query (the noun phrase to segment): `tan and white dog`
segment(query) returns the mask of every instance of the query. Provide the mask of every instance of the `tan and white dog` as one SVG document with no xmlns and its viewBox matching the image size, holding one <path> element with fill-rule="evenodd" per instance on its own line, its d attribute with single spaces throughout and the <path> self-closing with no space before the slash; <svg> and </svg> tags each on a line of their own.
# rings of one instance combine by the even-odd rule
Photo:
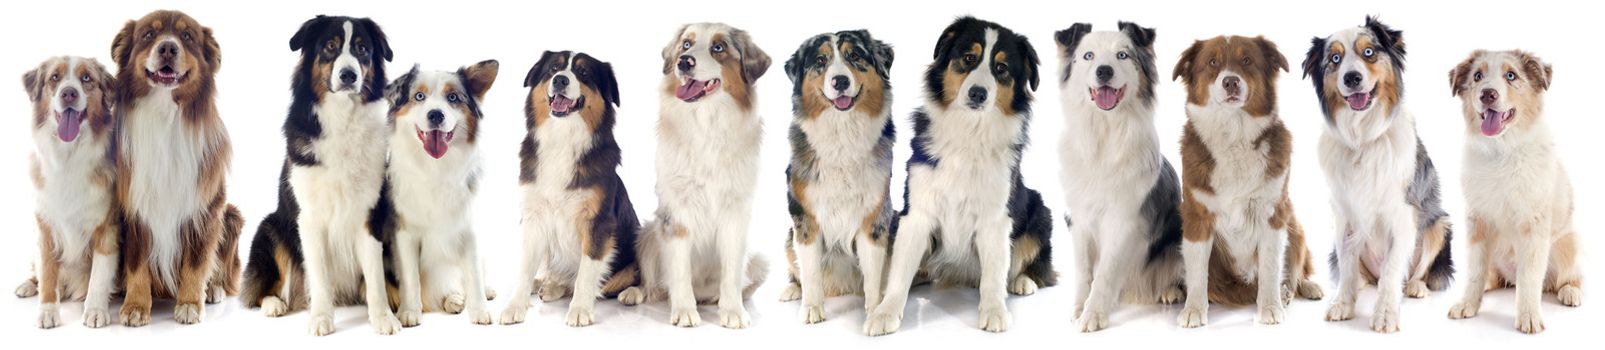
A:
<svg viewBox="0 0 1605 350">
<path fill-rule="evenodd" d="M 1539 333 L 1545 329 L 1540 307 L 1542 292 L 1554 292 L 1562 305 L 1581 306 L 1583 296 L 1581 267 L 1577 259 L 1581 249 L 1573 223 L 1573 189 L 1564 165 L 1560 162 L 1544 112 L 1544 95 L 1552 81 L 1552 67 L 1531 53 L 1520 51 L 1477 51 L 1450 72 L 1452 94 L 1461 98 L 1467 134 L 1462 178 L 1471 233 L 1468 244 L 1466 289 L 1462 301 L 1449 310 L 1451 320 L 1477 316 L 1485 290 L 1515 286 L 1517 302 L 1516 328 L 1525 333 Z"/>
<path fill-rule="evenodd" d="M 35 266 L 37 277 L 31 278 L 16 290 L 19 297 L 40 295 L 39 327 L 49 329 L 63 324 L 57 303 L 62 300 L 80 300 L 84 301 L 83 324 L 94 329 L 112 323 L 108 308 L 110 296 L 118 288 L 119 230 L 113 186 L 116 179 L 114 159 L 108 154 L 113 126 L 112 97 L 115 81 L 105 68 L 92 58 L 62 56 L 49 59 L 24 75 L 22 81 L 33 105 L 32 116 L 34 151 L 30 159 L 30 171 L 36 191 L 36 217 L 39 233 L 39 258 Z"/>
</svg>

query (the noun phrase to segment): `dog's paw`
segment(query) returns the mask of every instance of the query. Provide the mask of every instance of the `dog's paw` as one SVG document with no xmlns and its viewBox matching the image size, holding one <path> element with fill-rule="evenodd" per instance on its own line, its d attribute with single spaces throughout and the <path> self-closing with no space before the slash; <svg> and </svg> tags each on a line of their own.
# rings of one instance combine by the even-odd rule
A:
<svg viewBox="0 0 1605 350">
<path fill-rule="evenodd" d="M 633 306 L 638 305 L 644 302 L 646 298 L 645 291 L 638 287 L 629 287 L 620 293 L 617 298 L 620 303 L 627 306 Z"/>
<path fill-rule="evenodd" d="M 1573 307 L 1581 306 L 1583 301 L 1583 292 L 1581 288 L 1575 285 L 1566 285 L 1557 290 L 1556 295 L 1559 302 L 1563 305 Z"/>
<path fill-rule="evenodd" d="M 333 319 L 331 315 L 313 315 L 309 322 L 308 327 L 309 334 L 315 336 L 324 336 L 333 333 L 334 329 L 333 323 Z"/>
<path fill-rule="evenodd" d="M 981 329 L 988 332 L 998 333 L 1007 331 L 1009 322 L 1011 317 L 1008 311 L 1002 308 L 994 308 L 990 309 L 984 309 L 980 311 L 978 324 Z"/>
<path fill-rule="evenodd" d="M 379 317 L 370 316 L 369 320 L 372 327 L 376 334 L 383 335 L 392 335 L 400 331 L 403 327 L 399 319 L 394 314 L 388 314 Z"/>
<path fill-rule="evenodd" d="M 55 328 L 61 325 L 61 316 L 57 306 L 57 304 L 48 304 L 40 306 L 40 309 L 37 321 L 37 326 L 42 329 L 50 329 Z"/>
<path fill-rule="evenodd" d="M 1162 304 L 1174 304 L 1183 301 L 1185 297 L 1185 291 L 1179 286 L 1170 286 L 1160 293 L 1157 301 Z M 1081 310 L 1081 305 L 1078 305 L 1077 310 Z M 1079 311 L 1074 314 L 1079 315 Z"/>
<path fill-rule="evenodd" d="M 1318 284 L 1309 280 L 1303 280 L 1298 283 L 1296 296 L 1308 300 L 1319 300 L 1324 298 L 1324 292 Z"/>
<path fill-rule="evenodd" d="M 1273 325 L 1280 324 L 1285 317 L 1286 312 L 1284 306 L 1280 304 L 1272 304 L 1270 305 L 1264 305 L 1259 307 L 1259 311 L 1257 319 L 1259 323 L 1267 325 Z"/>
<path fill-rule="evenodd" d="M 670 324 L 679 327 L 697 327 L 700 323 L 701 317 L 695 306 L 690 307 L 672 307 L 670 314 Z"/>
<path fill-rule="evenodd" d="M 1404 290 L 1404 294 L 1409 297 L 1414 298 L 1427 298 L 1432 293 L 1425 282 L 1420 280 L 1413 280 L 1406 283 Z"/>
<path fill-rule="evenodd" d="M 1079 301 L 1074 305 L 1073 311 L 1071 315 L 1073 320 L 1079 320 L 1085 309 L 1085 304 Z"/>
<path fill-rule="evenodd" d="M 731 329 L 743 329 L 749 327 L 751 322 L 750 317 L 744 307 L 740 306 L 727 307 L 721 306 L 719 312 L 721 322 L 721 326 Z"/>
<path fill-rule="evenodd" d="M 1078 327 L 1082 333 L 1089 333 L 1098 331 L 1108 327 L 1108 317 L 1106 313 L 1097 310 L 1087 309 L 1083 313 L 1078 320 Z"/>
<path fill-rule="evenodd" d="M 540 289 L 539 296 L 543 302 L 552 302 L 563 298 L 568 293 L 567 288 L 554 284 L 547 284 Z"/>
<path fill-rule="evenodd" d="M 441 303 L 443 311 L 449 314 L 460 314 L 465 308 L 466 298 L 461 294 L 453 293 L 443 297 Z"/>
<path fill-rule="evenodd" d="M 484 289 L 484 297 L 485 295 L 487 301 L 493 301 L 497 298 L 497 294 L 495 290 L 488 287 Z"/>
<path fill-rule="evenodd" d="M 1016 295 L 1023 296 L 1033 295 L 1037 291 L 1038 287 L 1035 281 L 1022 275 L 1015 278 L 1010 284 L 1008 288 L 1009 293 Z"/>
<path fill-rule="evenodd" d="M 1177 319 L 1178 325 L 1184 328 L 1195 328 L 1207 325 L 1208 319 L 1208 313 L 1207 306 L 1197 307 L 1187 306 L 1182 309 Z"/>
<path fill-rule="evenodd" d="M 17 287 L 14 294 L 19 298 L 27 298 L 35 296 L 38 294 L 38 286 L 36 281 L 30 278 L 26 280 Z"/>
<path fill-rule="evenodd" d="M 1281 304 L 1285 306 L 1290 305 L 1295 296 L 1294 288 L 1288 284 L 1284 284 L 1279 287 L 1280 294 L 1279 292 L 1280 300 Z"/>
<path fill-rule="evenodd" d="M 489 325 L 493 323 L 493 319 L 489 311 L 482 308 L 472 308 L 465 311 L 471 323 L 478 325 Z"/>
<path fill-rule="evenodd" d="M 124 326 L 131 327 L 140 327 L 150 324 L 151 310 L 148 305 L 141 307 L 125 302 L 121 308 L 119 314 L 119 319 Z"/>
<path fill-rule="evenodd" d="M 870 336 L 878 336 L 893 333 L 899 330 L 902 316 L 901 314 L 876 312 L 871 314 L 866 319 L 863 330 L 865 335 Z"/>
<path fill-rule="evenodd" d="M 109 325 L 114 322 L 109 311 L 105 306 L 99 306 L 97 307 L 87 307 L 84 309 L 83 320 L 83 325 L 90 328 L 101 328 Z"/>
<path fill-rule="evenodd" d="M 788 285 L 782 292 L 779 297 L 779 301 L 784 302 L 788 302 L 798 300 L 800 299 L 802 293 L 801 288 L 798 284 L 793 283 Z"/>
<path fill-rule="evenodd" d="M 283 300 L 275 296 L 265 296 L 261 302 L 261 310 L 266 317 L 280 317 L 287 314 L 290 308 Z"/>
<path fill-rule="evenodd" d="M 511 325 L 524 322 L 528 307 L 520 305 L 508 305 L 502 312 L 499 319 L 499 323 L 503 325 Z"/>
<path fill-rule="evenodd" d="M 1380 333 L 1394 333 L 1399 331 L 1399 318 L 1398 311 L 1394 308 L 1384 303 L 1377 306 L 1371 320 L 1371 329 Z"/>
<path fill-rule="evenodd" d="M 593 325 L 594 323 L 595 316 L 592 307 L 586 306 L 571 306 L 567 314 L 566 321 L 566 325 L 573 327 L 581 327 Z"/>
<path fill-rule="evenodd" d="M 215 286 L 208 286 L 206 289 L 206 296 L 205 300 L 206 304 L 218 304 L 224 301 L 226 297 L 225 291 L 223 288 Z"/>
<path fill-rule="evenodd" d="M 804 325 L 805 324 L 813 324 L 823 322 L 826 318 L 822 303 L 821 305 L 804 305 L 801 312 Z"/>
<path fill-rule="evenodd" d="M 421 312 L 417 310 L 404 310 L 397 311 L 396 316 L 400 323 L 404 327 L 414 327 L 419 325 L 421 320 Z"/>
<path fill-rule="evenodd" d="M 1464 319 L 1474 317 L 1478 315 L 1480 308 L 1480 302 L 1476 301 L 1462 301 L 1452 306 L 1448 314 L 1448 318 L 1453 319 Z"/>
<path fill-rule="evenodd" d="M 1328 321 L 1346 321 L 1353 318 L 1354 307 L 1352 303 L 1346 302 L 1335 302 L 1329 306 L 1325 319 Z"/>
<path fill-rule="evenodd" d="M 1537 312 L 1520 312 L 1517 316 L 1515 323 L 1517 329 L 1522 332 L 1528 334 L 1535 334 L 1543 332 L 1545 328 L 1544 322 L 1541 315 Z"/>
<path fill-rule="evenodd" d="M 179 323 L 188 325 L 200 323 L 204 317 L 204 306 L 200 304 L 182 303 L 175 305 L 172 318 Z"/>
</svg>

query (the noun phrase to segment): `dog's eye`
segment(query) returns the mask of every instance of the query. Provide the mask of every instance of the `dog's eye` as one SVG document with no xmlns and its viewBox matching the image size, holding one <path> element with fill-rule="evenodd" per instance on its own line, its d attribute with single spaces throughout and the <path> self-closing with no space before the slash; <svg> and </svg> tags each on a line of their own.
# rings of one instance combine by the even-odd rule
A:
<svg viewBox="0 0 1605 350">
<path fill-rule="evenodd" d="M 1216 59 L 1212 59 L 1209 61 L 1209 65 L 1212 66 L 1216 66 L 1218 65 L 1218 61 Z"/>
<path fill-rule="evenodd" d="M 87 83 L 91 82 L 92 78 L 87 74 L 85 74 L 80 77 L 81 82 Z"/>
<path fill-rule="evenodd" d="M 1121 51 L 1117 53 L 1117 58 L 1121 60 L 1129 59 L 1128 58 L 1129 56 L 1127 52 L 1123 51 Z"/>
<path fill-rule="evenodd" d="M 1335 64 L 1340 63 L 1342 58 L 1341 54 L 1338 54 L 1334 53 L 1331 57 L 1330 59 L 1331 63 Z"/>
<path fill-rule="evenodd" d="M 147 39 L 151 39 L 154 37 L 155 33 L 154 31 L 148 31 L 144 34 L 143 38 L 149 40 Z"/>
<path fill-rule="evenodd" d="M 1247 66 L 1245 65 L 1250 65 L 1252 61 L 1250 57 L 1245 57 L 1241 59 L 1241 64 Z"/>
<path fill-rule="evenodd" d="M 1089 52 L 1091 51 L 1084 53 L 1083 58 L 1085 60 L 1092 60 L 1094 56 L 1093 52 Z"/>
<path fill-rule="evenodd" d="M 332 53 L 338 50 L 338 45 L 336 41 L 332 40 L 326 42 L 324 49 L 326 51 Z"/>
<path fill-rule="evenodd" d="M 53 74 L 50 76 L 50 80 L 53 81 L 59 81 L 59 75 L 57 74 Z"/>
<path fill-rule="evenodd" d="M 1373 49 L 1371 48 L 1367 48 L 1363 50 L 1363 55 L 1368 58 L 1373 57 L 1374 53 Z"/>
<path fill-rule="evenodd" d="M 354 48 L 354 50 L 356 55 L 359 56 L 367 56 L 368 52 L 367 46 L 365 45 L 359 45 Z"/>
<path fill-rule="evenodd" d="M 580 77 L 587 77 L 588 75 L 588 71 L 584 70 L 577 70 L 575 73 Z"/>
<path fill-rule="evenodd" d="M 191 33 L 187 32 L 185 32 L 181 34 L 181 38 L 185 41 L 192 41 L 192 37 Z"/>
<path fill-rule="evenodd" d="M 693 44 L 691 41 L 683 41 L 681 47 L 682 50 L 690 50 Z"/>
<path fill-rule="evenodd" d="M 1002 63 L 998 63 L 994 65 L 994 69 L 995 73 L 999 75 L 1003 75 L 1007 73 L 1008 71 L 1007 70 L 1008 66 L 1006 64 Z"/>
<path fill-rule="evenodd" d="M 456 93 L 451 93 L 447 95 L 447 101 L 451 103 L 455 103 L 459 102 L 460 98 L 458 94 Z"/>
<path fill-rule="evenodd" d="M 819 55 L 816 57 L 816 61 L 817 65 L 821 66 L 825 66 L 827 64 L 828 60 L 826 56 L 824 55 Z"/>
<path fill-rule="evenodd" d="M 979 59 L 977 55 L 971 54 L 966 54 L 962 57 L 964 65 L 973 65 L 977 63 Z"/>
<path fill-rule="evenodd" d="M 717 53 L 719 53 L 724 52 L 725 48 L 724 44 L 722 43 L 714 43 L 711 47 L 711 51 Z"/>
<path fill-rule="evenodd" d="M 1509 81 L 1513 81 L 1517 79 L 1517 76 L 1515 72 L 1511 71 L 1512 72 L 1508 72 L 1505 74 L 1505 78 Z"/>
<path fill-rule="evenodd" d="M 417 101 L 423 101 L 426 97 L 426 95 L 422 92 L 419 92 L 415 93 L 414 98 Z"/>
<path fill-rule="evenodd" d="M 850 52 L 847 57 L 849 61 L 858 61 L 862 58 L 861 57 L 857 52 Z"/>
<path fill-rule="evenodd" d="M 555 66 L 555 65 L 550 67 L 550 71 L 554 73 L 559 72 L 561 68 L 559 66 Z"/>
<path fill-rule="evenodd" d="M 1473 74 L 1473 78 L 1474 82 L 1479 82 L 1481 81 L 1483 77 L 1483 73 L 1479 71 L 1480 72 L 1476 72 Z"/>
</svg>

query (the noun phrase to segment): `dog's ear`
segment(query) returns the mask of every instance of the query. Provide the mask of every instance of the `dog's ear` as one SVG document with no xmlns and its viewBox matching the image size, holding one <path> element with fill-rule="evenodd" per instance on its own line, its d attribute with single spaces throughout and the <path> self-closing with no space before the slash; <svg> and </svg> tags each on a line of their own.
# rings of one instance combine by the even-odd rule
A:
<svg viewBox="0 0 1605 350">
<path fill-rule="evenodd" d="M 1195 40 L 1193 44 L 1183 51 L 1179 58 L 1173 70 L 1172 81 L 1176 80 L 1180 78 L 1184 84 L 1193 85 L 1193 77 L 1191 73 L 1193 64 L 1202 48 L 1204 41 L 1199 40 Z"/>
<path fill-rule="evenodd" d="M 817 46 L 820 36 L 816 36 L 805 41 L 784 63 L 782 67 L 790 81 L 794 84 L 799 83 L 806 68 L 806 60 L 811 59 L 813 55 L 814 51 L 813 47 Z"/>
<path fill-rule="evenodd" d="M 1151 47 L 1154 43 L 1156 34 L 1154 28 L 1146 28 L 1130 22 L 1118 22 L 1119 30 L 1128 36 L 1133 43 L 1138 47 Z"/>
<path fill-rule="evenodd" d="M 1255 41 L 1259 46 L 1263 53 L 1263 58 L 1267 64 L 1267 70 L 1268 76 L 1276 76 L 1278 70 L 1285 72 L 1289 72 L 1289 64 L 1286 58 L 1280 51 L 1276 44 L 1262 36 L 1256 36 Z"/>
<path fill-rule="evenodd" d="M 1475 63 L 1475 58 L 1486 52 L 1482 50 L 1476 50 L 1463 61 L 1456 65 L 1449 73 L 1449 80 L 1452 96 L 1457 97 L 1466 92 L 1468 80 Z"/>
<path fill-rule="evenodd" d="M 1324 65 L 1326 48 L 1326 40 L 1319 37 L 1315 37 L 1311 39 L 1311 46 L 1307 52 L 1306 57 L 1302 63 L 1302 76 L 1305 78 L 1321 75 L 1321 69 Z"/>
<path fill-rule="evenodd" d="M 867 44 L 869 53 L 874 61 L 874 65 L 879 75 L 883 77 L 889 77 L 891 68 L 894 61 L 894 50 L 892 46 L 880 40 L 873 38 L 867 31 L 863 31 L 863 36 Z"/>
<path fill-rule="evenodd" d="M 1528 52 L 1521 51 L 1517 51 L 1517 55 L 1520 60 L 1521 68 L 1525 76 L 1532 81 L 1532 85 L 1543 91 L 1547 91 L 1552 81 L 1552 66 L 1544 62 L 1536 56 Z"/>
<path fill-rule="evenodd" d="M 689 28 L 689 25 L 682 25 L 676 32 L 671 40 L 662 50 L 662 60 L 663 58 L 662 74 L 666 75 L 670 73 L 674 67 L 678 57 L 677 54 L 681 52 L 681 45 L 685 31 Z"/>
<path fill-rule="evenodd" d="M 96 88 L 100 91 L 100 95 L 101 111 L 108 114 L 112 111 L 115 101 L 116 78 L 102 65 L 97 60 L 90 58 L 84 59 L 95 76 Z"/>
<path fill-rule="evenodd" d="M 746 31 L 737 29 L 731 31 L 730 44 L 740 55 L 741 71 L 743 80 L 747 83 L 751 84 L 764 75 L 771 64 L 771 58 L 753 42 L 750 36 Z"/>
<path fill-rule="evenodd" d="M 595 62 L 592 71 L 597 83 L 597 89 L 603 95 L 604 99 L 616 106 L 620 106 L 620 96 L 618 83 L 610 63 L 604 62 L 590 57 L 588 61 Z"/>
<path fill-rule="evenodd" d="M 132 53 L 133 46 L 134 32 L 136 28 L 136 22 L 130 19 L 119 32 L 115 35 L 111 48 L 111 57 L 118 67 L 126 67 Z"/>
<path fill-rule="evenodd" d="M 216 73 L 220 70 L 221 58 L 221 52 L 220 47 L 214 36 L 211 28 L 207 27 L 201 27 L 201 35 L 204 40 L 203 52 L 204 56 L 203 58 L 208 64 L 212 73 Z"/>
<path fill-rule="evenodd" d="M 527 88 L 533 86 L 538 83 L 545 80 L 549 74 L 548 70 L 543 69 L 553 63 L 553 61 L 560 58 L 561 52 L 545 51 L 540 58 L 528 72 L 522 86 Z"/>
<path fill-rule="evenodd" d="M 410 101 L 408 97 L 412 84 L 419 72 L 420 66 L 415 64 L 409 71 L 398 77 L 385 86 L 385 98 L 391 102 L 391 112 L 398 110 Z"/>
<path fill-rule="evenodd" d="M 362 18 L 359 21 L 366 29 L 370 34 L 370 38 L 375 53 L 380 55 L 386 61 L 393 61 L 393 52 L 388 42 L 388 38 L 379 25 L 374 21 L 368 18 Z"/>
<path fill-rule="evenodd" d="M 1017 34 L 1021 47 L 1023 55 L 1024 53 L 1023 62 L 1024 64 L 1022 68 L 1025 72 L 1028 80 L 1030 89 L 1034 92 L 1038 87 L 1040 82 L 1039 69 L 1040 58 L 1026 37 Z"/>
<path fill-rule="evenodd" d="M 962 17 L 944 29 L 935 46 L 933 54 L 934 63 L 942 64 L 949 61 L 949 55 L 956 44 L 957 37 L 960 30 L 965 27 L 978 20 L 972 17 Z"/>
<path fill-rule="evenodd" d="M 1076 59 L 1073 53 L 1076 48 L 1084 36 L 1091 32 L 1092 25 L 1088 23 L 1075 23 L 1066 29 L 1060 30 L 1055 33 L 1055 40 L 1062 50 L 1068 53 L 1072 60 Z"/>
<path fill-rule="evenodd" d="M 306 47 L 310 46 L 309 40 L 314 40 L 312 30 L 325 20 L 326 16 L 321 14 L 304 22 L 289 41 L 290 51 L 299 51 Z"/>
<path fill-rule="evenodd" d="M 458 69 L 458 74 L 466 84 L 465 89 L 477 100 L 483 99 L 486 94 L 493 84 L 499 72 L 499 62 L 495 60 L 486 60 L 469 66 Z"/>
<path fill-rule="evenodd" d="M 26 72 L 22 77 L 22 82 L 26 92 L 28 93 L 30 102 L 36 102 L 42 99 L 42 90 L 40 72 L 48 66 L 48 61 L 46 64 L 42 64 L 37 68 Z"/>
<path fill-rule="evenodd" d="M 1405 53 L 1405 46 L 1401 30 L 1395 30 L 1388 26 L 1378 21 L 1375 16 L 1367 16 L 1365 26 L 1377 40 L 1378 44 L 1388 51 L 1394 60 L 1402 60 Z"/>
</svg>

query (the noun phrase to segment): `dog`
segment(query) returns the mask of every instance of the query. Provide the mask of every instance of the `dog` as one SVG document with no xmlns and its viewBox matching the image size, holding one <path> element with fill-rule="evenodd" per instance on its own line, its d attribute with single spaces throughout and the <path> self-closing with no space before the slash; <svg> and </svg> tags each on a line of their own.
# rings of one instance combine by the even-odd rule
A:
<svg viewBox="0 0 1605 350">
<path fill-rule="evenodd" d="M 1376 285 L 1379 293 L 1370 325 L 1376 332 L 1389 333 L 1398 331 L 1400 294 L 1419 298 L 1448 286 L 1453 270 L 1449 246 L 1452 235 L 1448 214 L 1442 209 L 1437 173 L 1415 130 L 1414 117 L 1403 105 L 1403 75 L 1405 48 L 1402 33 L 1368 16 L 1363 26 L 1341 30 L 1326 37 L 1315 37 L 1302 65 L 1304 76 L 1312 81 L 1325 121 L 1325 130 L 1319 142 L 1319 157 L 1331 190 L 1337 233 L 1331 260 L 1339 290 L 1326 315 L 1328 321 L 1351 320 L 1358 290 L 1363 282 Z"/>
<path fill-rule="evenodd" d="M 422 312 L 440 310 L 450 313 L 466 313 L 471 323 L 484 325 L 493 322 L 486 306 L 487 295 L 471 221 L 471 204 L 482 176 L 477 144 L 483 114 L 481 104 L 499 72 L 499 61 L 487 60 L 452 71 L 422 71 L 416 66 L 387 85 L 386 97 L 389 101 L 390 153 L 382 201 L 389 201 L 377 207 L 387 210 L 382 228 L 391 239 L 394 269 L 399 283 L 399 320 L 404 327 L 417 326 Z"/>
<path fill-rule="evenodd" d="M 1011 317 L 1004 302 L 1006 292 L 1024 296 L 1057 282 L 1051 264 L 1051 217 L 1039 193 L 1024 186 L 1018 162 L 1027 143 L 1032 92 L 1039 84 L 1038 57 L 1026 38 L 999 24 L 963 16 L 944 29 L 934 50 L 934 60 L 925 73 L 925 105 L 913 113 L 914 133 L 907 169 L 904 206 L 897 220 L 884 295 L 868 316 L 862 331 L 867 335 L 883 335 L 898 331 L 912 282 L 919 273 L 942 285 L 978 286 L 980 297 L 978 328 L 991 332 L 1006 332 Z"/>
<path fill-rule="evenodd" d="M 1280 324 L 1285 317 L 1285 305 L 1295 296 L 1318 300 L 1324 292 L 1308 277 L 1315 272 L 1302 227 L 1296 219 L 1288 192 L 1292 145 L 1291 134 L 1280 117 L 1276 102 L 1276 84 L 1281 72 L 1288 71 L 1288 62 L 1274 43 L 1262 37 L 1220 36 L 1195 42 L 1180 56 L 1172 77 L 1185 83 L 1187 120 L 1181 141 L 1183 200 L 1180 211 L 1184 222 L 1182 249 L 1187 297 L 1177 323 L 1189 329 L 1208 324 L 1208 302 L 1237 306 L 1257 304 L 1259 324 Z"/>
<path fill-rule="evenodd" d="M 625 289 L 618 298 L 630 306 L 667 295 L 671 303 L 670 324 L 682 327 L 696 327 L 701 319 L 696 308 L 698 302 L 717 302 L 722 327 L 743 329 L 751 324 L 743 302 L 763 281 L 768 265 L 761 255 L 748 255 L 746 247 L 752 195 L 756 180 L 762 124 L 757 112 L 756 81 L 763 76 L 772 62 L 745 31 L 719 23 L 695 23 L 682 26 L 662 51 L 663 64 L 658 129 L 657 169 L 657 196 L 661 201 L 653 221 L 645 224 L 637 245 L 642 286 Z"/>
<path fill-rule="evenodd" d="M 92 58 L 62 56 L 48 59 L 22 77 L 23 86 L 33 106 L 32 118 L 34 150 L 30 158 L 30 172 L 36 191 L 36 221 L 39 231 L 39 261 L 35 264 L 37 275 L 18 287 L 18 297 L 40 295 L 40 310 L 36 325 L 47 330 L 64 324 L 57 304 L 63 300 L 83 300 L 83 325 L 94 329 L 113 323 L 108 310 L 109 299 L 119 286 L 118 271 L 120 222 L 113 187 L 116 177 L 114 159 L 109 152 L 113 125 L 112 112 L 115 80 L 101 64 Z"/>
<path fill-rule="evenodd" d="M 1517 302 L 1516 328 L 1525 333 L 1539 333 L 1545 329 L 1540 307 L 1543 292 L 1553 292 L 1562 306 L 1581 306 L 1583 273 L 1578 258 L 1581 248 L 1573 222 L 1573 188 L 1563 164 L 1559 161 L 1544 113 L 1543 94 L 1551 87 L 1553 68 L 1532 53 L 1521 51 L 1476 51 L 1449 71 L 1452 94 L 1460 98 L 1467 132 L 1462 183 L 1464 187 L 1472 239 L 1468 243 L 1467 283 L 1463 299 L 1448 312 L 1451 319 L 1469 318 L 1478 315 L 1484 290 L 1515 286 Z"/>
<path fill-rule="evenodd" d="M 827 296 L 863 294 L 866 308 L 879 302 L 886 258 L 890 247 L 890 229 L 893 213 L 889 197 L 895 129 L 891 116 L 892 95 L 888 73 L 894 58 L 893 47 L 873 38 L 867 30 L 852 30 L 817 35 L 806 40 L 783 66 L 792 84 L 793 119 L 788 133 L 793 153 L 787 170 L 788 206 L 793 225 L 786 241 L 790 283 L 782 293 L 781 301 L 803 300 L 802 322 L 809 324 L 825 321 L 824 300 Z"/>
<path fill-rule="evenodd" d="M 125 24 L 112 41 L 111 54 L 119 69 L 114 90 L 114 152 L 117 174 L 115 187 L 123 223 L 121 250 L 125 297 L 118 316 L 125 326 L 143 326 L 150 322 L 152 297 L 170 297 L 176 300 L 172 318 L 182 324 L 201 323 L 205 312 L 202 302 L 219 303 L 225 295 L 238 295 L 240 272 L 237 244 L 244 217 L 226 198 L 226 176 L 232 153 L 228 133 L 215 105 L 216 86 L 214 78 L 221 64 L 221 50 L 210 29 L 179 11 L 159 10 Z"/>
<path fill-rule="evenodd" d="M 303 23 L 289 41 L 289 48 L 301 54 L 291 81 L 292 104 L 283 126 L 287 152 L 280 172 L 278 208 L 262 220 L 253 239 L 241 298 L 247 307 L 260 307 L 266 316 L 275 317 L 308 307 L 312 315 L 308 329 L 313 336 L 333 333 L 332 308 L 337 304 L 367 303 L 370 323 L 379 334 L 391 334 L 403 327 L 389 306 L 386 284 L 389 237 L 385 235 L 380 199 L 385 175 L 389 102 L 383 98 L 386 88 L 385 63 L 394 57 L 386 37 L 371 19 L 319 15 Z"/>
<path fill-rule="evenodd" d="M 1177 208 L 1181 199 L 1177 175 L 1169 161 L 1160 153 L 1154 122 L 1157 76 L 1153 46 L 1156 30 L 1121 21 L 1117 31 L 1092 32 L 1092 24 L 1078 23 L 1054 33 L 1062 70 L 1060 90 L 1066 124 L 1060 140 L 1061 179 L 1069 212 L 1065 219 L 1075 243 L 1077 279 L 1074 315 L 1082 332 L 1094 332 L 1108 327 L 1108 317 L 1118 302 L 1151 303 L 1173 303 L 1182 299 L 1182 270 L 1179 243 L 1182 235 L 1181 218 Z"/>
<path fill-rule="evenodd" d="M 621 151 L 613 133 L 617 120 L 616 108 L 619 104 L 619 85 L 610 64 L 587 54 L 568 51 L 546 51 L 526 74 L 524 86 L 529 88 L 525 111 L 527 133 L 520 151 L 520 182 L 524 196 L 524 258 L 513 299 L 501 315 L 501 324 L 522 323 L 529 307 L 529 295 L 539 287 L 543 301 L 556 300 L 573 291 L 565 324 L 577 327 L 594 324 L 596 299 L 605 296 L 613 297 L 636 282 L 635 249 L 640 223 L 617 169 L 621 161 Z M 544 282 L 533 283 L 543 264 L 545 268 Z"/>
</svg>

